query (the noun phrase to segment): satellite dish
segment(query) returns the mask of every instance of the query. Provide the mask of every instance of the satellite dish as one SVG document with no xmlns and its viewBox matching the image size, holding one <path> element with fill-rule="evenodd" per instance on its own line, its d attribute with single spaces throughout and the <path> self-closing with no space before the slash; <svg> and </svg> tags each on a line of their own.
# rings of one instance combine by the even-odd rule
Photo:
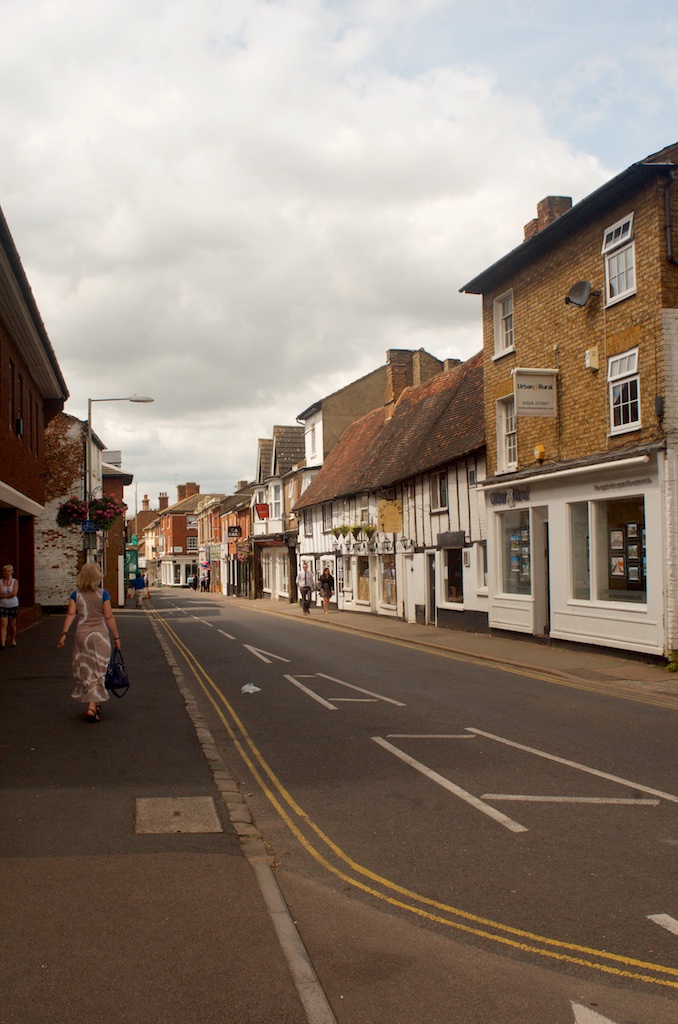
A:
<svg viewBox="0 0 678 1024">
<path fill-rule="evenodd" d="M 578 307 L 585 306 L 592 292 L 592 287 L 590 282 L 586 281 L 579 281 L 570 290 L 565 299 L 565 304 L 572 304 Z"/>
</svg>

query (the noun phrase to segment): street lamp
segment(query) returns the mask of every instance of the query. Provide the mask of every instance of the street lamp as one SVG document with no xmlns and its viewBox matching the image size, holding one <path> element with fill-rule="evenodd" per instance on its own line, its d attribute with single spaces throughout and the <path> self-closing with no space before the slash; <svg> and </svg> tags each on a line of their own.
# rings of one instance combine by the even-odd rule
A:
<svg viewBox="0 0 678 1024">
<path fill-rule="evenodd" d="M 122 401 L 140 403 L 154 403 L 154 398 L 145 396 L 133 395 L 128 397 L 114 398 L 88 399 L 87 430 L 86 463 L 87 472 L 86 475 L 86 488 L 85 499 L 88 503 L 92 496 L 92 460 L 91 456 L 92 434 L 92 404 L 95 402 L 113 402 Z"/>
<path fill-rule="evenodd" d="M 125 402 L 146 403 L 151 403 L 155 400 L 151 397 L 135 395 L 123 397 L 92 399 L 88 399 L 87 428 L 87 437 L 85 457 L 86 475 L 85 488 L 85 500 L 88 505 L 92 498 L 92 455 L 91 451 L 92 443 L 92 405 L 96 402 L 116 402 L 121 401 Z"/>
</svg>

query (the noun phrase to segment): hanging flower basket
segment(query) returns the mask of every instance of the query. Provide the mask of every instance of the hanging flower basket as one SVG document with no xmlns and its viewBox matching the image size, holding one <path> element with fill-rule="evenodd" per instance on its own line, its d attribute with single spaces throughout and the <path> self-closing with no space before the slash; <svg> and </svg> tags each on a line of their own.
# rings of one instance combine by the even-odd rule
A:
<svg viewBox="0 0 678 1024">
<path fill-rule="evenodd" d="M 105 532 L 111 529 L 118 517 L 124 513 L 126 506 L 110 496 L 104 496 L 93 500 L 88 503 L 72 495 L 58 507 L 56 522 L 59 527 L 80 526 L 83 521 L 89 520 L 95 523 L 97 530 Z"/>
</svg>

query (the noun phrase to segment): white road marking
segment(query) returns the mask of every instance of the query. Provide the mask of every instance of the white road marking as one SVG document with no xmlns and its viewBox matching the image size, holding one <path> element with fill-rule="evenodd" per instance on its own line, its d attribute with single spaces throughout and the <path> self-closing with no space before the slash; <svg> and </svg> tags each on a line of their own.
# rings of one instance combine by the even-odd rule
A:
<svg viewBox="0 0 678 1024">
<path fill-rule="evenodd" d="M 584 772 L 659 798 L 678 803 L 678 796 L 654 789 L 611 774 L 600 771 L 586 766 L 504 738 L 468 726 L 466 730 L 473 734 L 487 738 L 560 764 L 580 770 Z"/>
<path fill-rule="evenodd" d="M 574 1024 L 616 1024 L 609 1018 L 601 1015 L 585 1006 L 571 1002 L 572 1009 L 574 1013 Z"/>
<path fill-rule="evenodd" d="M 335 706 L 326 701 L 313 691 L 305 686 L 292 676 L 290 675 L 285 675 L 284 678 L 291 682 L 301 690 L 325 707 L 330 710 L 338 710 Z"/>
<path fill-rule="evenodd" d="M 375 703 L 379 700 L 376 698 L 352 698 L 331 696 L 330 700 L 338 702 L 336 703 L 342 702 L 349 703 L 347 702 L 362 703 Z"/>
<path fill-rule="evenodd" d="M 373 741 L 388 750 L 400 759 L 427 777 L 485 814 L 511 831 L 516 832 L 528 832 L 527 828 L 514 821 L 437 773 L 420 762 L 414 759 L 380 737 L 372 736 Z"/>
<path fill-rule="evenodd" d="M 210 628 L 214 628 L 213 624 L 204 620 L 200 620 L 203 621 L 203 625 L 204 624 Z"/>
<path fill-rule="evenodd" d="M 231 640 L 235 640 L 236 638 L 230 634 L 218 628 L 218 632 L 227 638 Z"/>
<path fill-rule="evenodd" d="M 382 701 L 388 702 L 400 707 L 407 706 L 403 703 L 398 701 L 349 683 L 322 673 L 317 673 L 318 676 L 333 682 Z"/>
<path fill-rule="evenodd" d="M 419 739 L 474 739 L 474 736 L 467 734 L 387 734 L 388 738 Z"/>
<path fill-rule="evenodd" d="M 483 794 L 481 799 L 497 801 L 515 801 L 538 802 L 598 804 L 606 804 L 640 806 L 658 806 L 660 801 L 656 799 L 611 798 L 593 797 L 558 796 L 491 794 Z"/>
<path fill-rule="evenodd" d="M 247 644 L 243 644 L 244 647 L 267 664 L 270 664 L 272 659 L 278 660 L 289 664 L 290 659 L 282 657 Z"/>
<path fill-rule="evenodd" d="M 658 914 L 656 915 L 648 915 L 648 919 L 652 921 L 672 933 L 678 935 L 678 920 L 675 919 L 666 914 Z"/>
</svg>

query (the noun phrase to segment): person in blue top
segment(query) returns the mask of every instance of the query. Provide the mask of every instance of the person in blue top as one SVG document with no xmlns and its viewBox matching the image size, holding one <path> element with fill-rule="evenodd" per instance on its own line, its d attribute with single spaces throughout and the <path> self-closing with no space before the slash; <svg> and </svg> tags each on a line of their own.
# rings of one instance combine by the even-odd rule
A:
<svg viewBox="0 0 678 1024">
<path fill-rule="evenodd" d="M 131 586 L 134 592 L 135 601 L 135 605 L 138 609 L 142 607 L 141 603 L 146 589 L 146 584 L 143 576 L 137 575 L 131 582 Z"/>
<path fill-rule="evenodd" d="M 83 565 L 76 579 L 76 589 L 70 595 L 62 633 L 57 644 L 58 649 L 63 648 L 70 627 L 77 616 L 72 664 L 75 687 L 71 695 L 75 700 L 88 705 L 85 715 L 88 722 L 100 722 L 101 704 L 109 699 L 109 694 L 105 687 L 105 676 L 111 653 L 110 635 L 116 648 L 120 651 L 121 643 L 112 609 L 109 592 L 101 587 L 102 573 L 98 564 L 91 562 Z"/>
</svg>

